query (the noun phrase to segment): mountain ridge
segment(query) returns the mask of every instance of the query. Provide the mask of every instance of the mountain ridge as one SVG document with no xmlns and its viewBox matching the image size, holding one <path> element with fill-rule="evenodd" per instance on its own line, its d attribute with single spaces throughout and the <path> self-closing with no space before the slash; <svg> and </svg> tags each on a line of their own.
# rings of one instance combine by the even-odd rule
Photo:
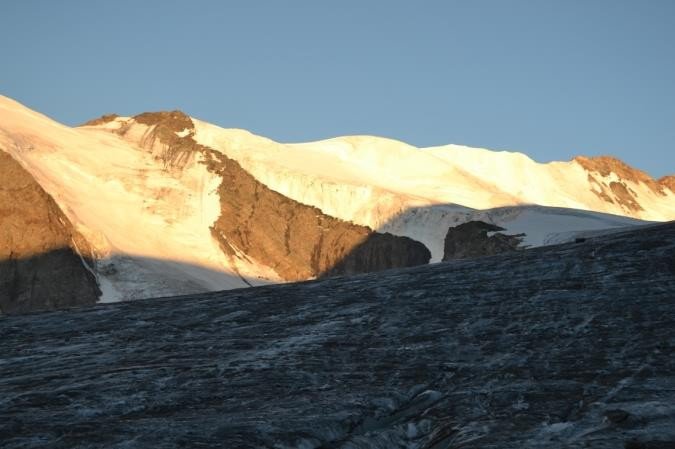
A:
<svg viewBox="0 0 675 449">
<path fill-rule="evenodd" d="M 265 140 L 278 145 L 304 146 L 335 142 L 351 142 L 356 147 L 360 141 L 369 144 L 373 142 L 386 143 L 423 151 L 450 147 L 471 150 L 488 151 L 494 154 L 505 154 L 525 159 L 540 165 L 545 165 L 578 162 L 590 170 L 598 171 L 601 175 L 606 176 L 613 172 L 628 180 L 644 182 L 650 184 L 654 183 L 663 188 L 673 189 L 671 180 L 675 175 L 665 175 L 658 178 L 653 177 L 643 170 L 632 166 L 618 158 L 609 154 L 603 155 L 589 156 L 581 154 L 572 157 L 567 161 L 557 160 L 545 162 L 537 162 L 525 153 L 515 150 L 492 150 L 464 145 L 454 144 L 435 145 L 426 147 L 417 147 L 402 140 L 388 137 L 366 134 L 343 135 L 310 141 L 294 142 L 281 142 L 251 132 L 242 128 L 220 128 L 224 130 L 243 133 L 257 139 Z M 133 117 L 123 117 L 113 112 L 87 121 L 77 127 L 90 126 L 94 127 L 107 124 L 118 119 L 125 120 Z M 174 111 L 187 115 L 184 111 L 176 110 Z M 200 122 L 208 123 L 198 118 Z"/>
<path fill-rule="evenodd" d="M 617 173 L 601 164 L 585 170 L 579 162 L 538 164 L 525 155 L 454 146 L 419 149 L 391 139 L 362 136 L 343 137 L 301 144 L 281 144 L 243 130 L 224 130 L 178 111 L 148 112 L 129 118 L 110 113 L 76 128 L 67 127 L 6 97 L 0 97 L 0 147 L 21 164 L 56 202 L 82 236 L 90 243 L 97 262 L 96 271 L 105 301 L 195 293 L 424 263 L 443 259 L 444 242 L 448 229 L 475 220 L 503 228 L 507 234 L 522 234 L 521 248 L 573 240 L 580 233 L 594 233 L 645 223 L 634 216 L 675 217 L 675 194 L 625 167 Z"/>
</svg>

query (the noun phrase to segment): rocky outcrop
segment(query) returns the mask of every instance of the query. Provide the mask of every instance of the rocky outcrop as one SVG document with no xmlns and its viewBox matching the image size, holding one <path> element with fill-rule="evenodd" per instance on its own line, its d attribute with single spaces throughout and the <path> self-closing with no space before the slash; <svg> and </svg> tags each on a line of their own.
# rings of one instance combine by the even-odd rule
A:
<svg viewBox="0 0 675 449">
<path fill-rule="evenodd" d="M 513 252 L 491 257 L 343 278 L 98 306 L 72 311 L 0 318 L 0 440 L 4 449 L 177 448 L 274 448 L 563 449 L 672 448 L 675 443 L 675 222 L 573 243 Z"/>
<path fill-rule="evenodd" d="M 669 189 L 674 193 L 675 193 L 675 175 L 670 175 L 659 178 L 658 183 L 662 186 Z"/>
<path fill-rule="evenodd" d="M 221 204 L 220 216 L 212 227 L 212 233 L 224 252 L 233 257 L 247 257 L 273 269 L 285 280 L 302 280 L 316 277 L 367 272 L 425 264 L 429 262 L 431 254 L 424 245 L 409 238 L 378 233 L 368 228 L 328 216 L 319 209 L 299 203 L 272 190 L 257 180 L 236 162 L 219 152 L 198 143 L 193 139 L 194 125 L 188 116 L 179 111 L 146 113 L 135 117 L 117 131 L 124 137 L 141 145 L 164 163 L 165 167 L 179 169 L 197 160 L 206 165 L 210 171 L 222 177 L 222 182 L 218 190 Z"/>
<path fill-rule="evenodd" d="M 76 231 L 51 197 L 45 192 L 28 172 L 6 152 L 0 150 L 0 313 L 5 314 L 92 304 L 96 302 L 100 294 L 95 278 L 85 264 L 91 265 L 90 251 L 86 242 Z"/>
<path fill-rule="evenodd" d="M 640 211 L 644 209 L 637 200 L 637 194 L 631 189 L 623 182 L 610 182 L 609 186 L 614 195 L 620 205 L 621 204 L 628 209 L 635 212 Z"/>
<path fill-rule="evenodd" d="M 667 176 L 657 181 L 643 171 L 634 168 L 616 158 L 609 156 L 590 157 L 578 156 L 573 159 L 589 172 L 588 179 L 593 187 L 592 192 L 601 199 L 609 203 L 621 205 L 627 213 L 638 213 L 645 210 L 641 205 L 636 192 L 631 189 L 627 182 L 646 185 L 655 195 L 665 196 L 667 188 L 672 190 L 673 181 L 668 180 Z M 619 179 L 603 185 L 592 173 L 596 173 L 603 177 L 608 177 L 613 172 Z"/>
<path fill-rule="evenodd" d="M 488 256 L 516 250 L 522 242 L 522 234 L 516 235 L 507 235 L 497 232 L 506 230 L 498 226 L 480 221 L 471 221 L 449 228 L 445 238 L 443 261 Z M 493 235 L 488 235 L 489 232 L 493 232 Z"/>
<path fill-rule="evenodd" d="M 614 157 L 610 156 L 602 156 L 594 157 L 578 156 L 573 159 L 587 170 L 592 172 L 596 172 L 603 176 L 608 176 L 613 172 L 621 179 L 625 181 L 631 181 L 637 183 L 643 183 L 649 187 L 656 193 L 663 194 L 662 186 L 648 174 L 641 170 L 637 169 Z"/>
<path fill-rule="evenodd" d="M 110 122 L 113 121 L 119 117 L 119 115 L 117 114 L 111 113 L 113 114 L 105 114 L 98 118 L 90 120 L 86 122 L 79 126 L 97 126 L 105 124 Z"/>
</svg>

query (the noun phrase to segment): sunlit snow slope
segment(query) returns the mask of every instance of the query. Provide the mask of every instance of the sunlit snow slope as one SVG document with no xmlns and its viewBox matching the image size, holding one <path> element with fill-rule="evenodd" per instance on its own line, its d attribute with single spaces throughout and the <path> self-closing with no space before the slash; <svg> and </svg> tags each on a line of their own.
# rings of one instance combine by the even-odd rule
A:
<svg viewBox="0 0 675 449">
<path fill-rule="evenodd" d="M 524 244 L 537 245 L 562 241 L 573 236 L 575 231 L 604 229 L 636 224 L 643 220 L 661 221 L 675 219 L 675 194 L 666 184 L 654 181 L 645 174 L 611 158 L 597 160 L 580 158 L 567 162 L 538 163 L 520 153 L 499 152 L 453 145 L 420 149 L 396 140 L 367 136 L 341 137 L 322 141 L 299 144 L 281 144 L 239 129 L 225 129 L 194 119 L 196 130 L 195 140 L 220 151 L 235 160 L 267 186 L 295 200 L 318 207 L 328 214 L 384 231 L 417 239 L 429 246 L 435 262 L 442 257 L 443 239 L 448 227 L 473 219 L 478 219 L 498 224 L 513 233 L 527 233 Z"/>
<path fill-rule="evenodd" d="M 216 190 L 221 180 L 196 161 L 191 161 L 180 171 L 168 171 L 150 154 L 108 132 L 94 129 L 66 127 L 7 98 L 0 96 L 0 149 L 8 152 L 25 167 L 54 199 L 76 227 L 91 243 L 99 259 L 98 280 L 103 292 L 102 301 L 169 295 L 242 287 L 263 282 L 259 277 L 276 280 L 274 272 L 245 260 L 227 258 L 220 250 L 208 229 L 221 213 Z"/>
</svg>

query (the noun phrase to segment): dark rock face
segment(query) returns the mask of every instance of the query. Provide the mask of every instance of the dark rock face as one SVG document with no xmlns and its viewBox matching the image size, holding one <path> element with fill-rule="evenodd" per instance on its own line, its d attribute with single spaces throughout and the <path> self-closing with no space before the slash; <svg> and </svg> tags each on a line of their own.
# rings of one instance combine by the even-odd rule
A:
<svg viewBox="0 0 675 449">
<path fill-rule="evenodd" d="M 498 226 L 479 221 L 471 221 L 448 229 L 444 243 L 444 252 L 443 261 L 488 256 L 516 250 L 522 241 L 522 235 L 508 235 L 497 233 L 489 237 L 487 232 L 494 232 L 503 231 L 504 229 Z"/>
<path fill-rule="evenodd" d="M 568 244 L 514 252 L 488 258 L 451 262 L 382 273 L 183 297 L 103 305 L 72 311 L 0 318 L 0 438 L 3 448 L 113 448 L 178 447 L 277 448 L 492 448 L 496 449 L 673 447 L 675 434 L 675 222 Z"/>
<path fill-rule="evenodd" d="M 25 170 L 8 154 L 0 150 L 0 313 L 6 314 L 90 304 L 94 304 L 98 299 L 100 292 L 94 277 L 84 264 L 91 263 L 89 247 L 84 239 L 79 235 L 51 197 L 42 189 L 29 173 Z"/>
<path fill-rule="evenodd" d="M 190 118 L 178 110 L 170 112 L 146 113 L 133 117 L 135 122 L 153 127 L 151 132 L 143 137 L 142 146 L 150 149 L 170 167 L 182 167 L 198 154 L 204 158 L 208 169 L 224 178 L 219 189 L 221 213 L 211 232 L 223 251 L 230 256 L 241 253 L 273 269 L 286 280 L 303 280 L 315 277 L 369 272 L 425 264 L 429 262 L 431 254 L 423 244 L 409 238 L 377 233 L 368 228 L 325 215 L 319 209 L 296 202 L 268 188 L 243 169 L 237 162 L 210 148 L 199 144 L 192 138 L 194 126 Z M 186 130 L 188 135 L 180 137 L 175 134 Z M 119 131 L 124 135 L 128 130 L 123 129 Z"/>
</svg>

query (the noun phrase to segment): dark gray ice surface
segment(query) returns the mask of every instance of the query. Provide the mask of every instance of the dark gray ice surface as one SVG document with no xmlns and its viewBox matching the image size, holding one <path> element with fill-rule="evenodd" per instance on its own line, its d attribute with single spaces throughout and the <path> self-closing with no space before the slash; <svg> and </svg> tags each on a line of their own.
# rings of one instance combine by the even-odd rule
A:
<svg viewBox="0 0 675 449">
<path fill-rule="evenodd" d="M 0 446 L 4 448 L 208 448 L 493 448 L 675 448 L 675 223 L 670 223 L 564 245 L 540 248 L 497 256 L 352 277 L 165 299 L 145 300 L 64 311 L 0 318 Z"/>
</svg>

